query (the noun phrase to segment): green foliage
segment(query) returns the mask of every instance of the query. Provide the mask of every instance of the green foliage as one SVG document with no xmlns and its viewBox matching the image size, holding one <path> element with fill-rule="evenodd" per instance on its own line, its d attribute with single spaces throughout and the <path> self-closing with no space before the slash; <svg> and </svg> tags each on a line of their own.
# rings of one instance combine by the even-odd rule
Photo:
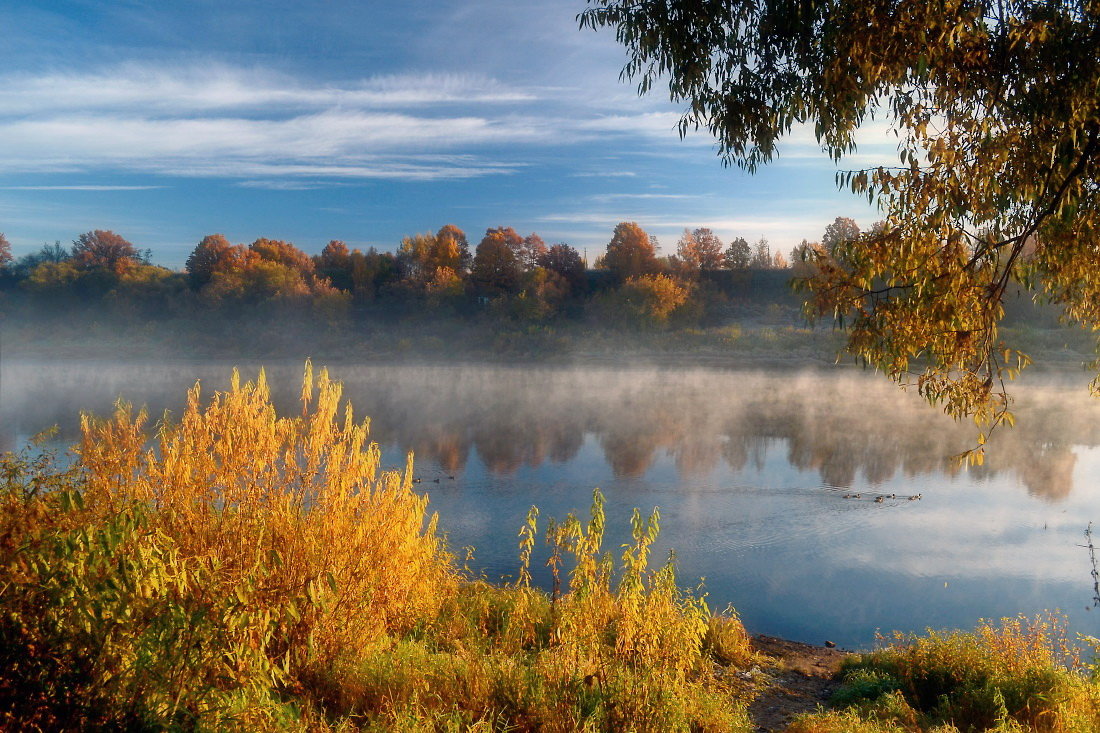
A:
<svg viewBox="0 0 1100 733">
<path fill-rule="evenodd" d="M 936 730 L 940 726 L 963 731 L 1094 731 L 1100 724 L 1100 685 L 1089 676 L 1065 641 L 1062 623 L 1054 616 L 1031 620 L 1022 618 L 1004 619 L 998 626 L 983 621 L 973 633 L 929 631 L 925 636 L 897 635 L 890 646 L 846 661 L 842 686 L 832 702 L 843 711 L 807 717 L 792 729 L 801 732 L 856 730 L 918 730 Z"/>
<path fill-rule="evenodd" d="M 44 459 L 30 460 L 25 455 L 0 458 L 3 478 L 0 559 L 6 580 L 0 590 L 0 719 L 27 728 L 244 729 L 291 722 L 295 712 L 274 694 L 286 671 L 266 654 L 274 626 L 272 617 L 245 602 L 250 589 L 238 586 L 234 593 L 211 595 L 203 591 L 220 571 L 216 563 L 197 564 L 180 555 L 170 538 L 150 529 L 146 508 L 133 504 L 105 517 L 93 517 L 84 508 L 82 477 L 76 471 L 54 472 Z"/>
</svg>

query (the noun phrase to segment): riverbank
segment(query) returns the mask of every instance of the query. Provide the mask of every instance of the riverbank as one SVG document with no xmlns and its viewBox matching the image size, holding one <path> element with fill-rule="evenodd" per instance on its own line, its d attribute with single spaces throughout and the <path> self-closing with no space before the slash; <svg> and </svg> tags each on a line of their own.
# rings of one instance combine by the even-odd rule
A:
<svg viewBox="0 0 1100 733">
<path fill-rule="evenodd" d="M 852 653 L 843 650 L 795 642 L 764 635 L 752 635 L 752 647 L 761 657 L 764 663 L 760 666 L 754 699 L 748 709 L 755 733 L 773 733 L 786 730 L 795 719 L 828 707 L 832 696 L 840 687 L 839 677 L 843 663 Z"/>
<path fill-rule="evenodd" d="M 16 312 L 0 318 L 0 357 L 7 359 L 246 360 L 300 360 L 309 355 L 325 363 L 477 363 L 614 364 L 634 362 L 662 365 L 731 367 L 740 365 L 825 367 L 856 362 L 842 355 L 846 334 L 826 323 L 809 326 L 793 307 L 772 312 L 753 308 L 695 327 L 639 328 L 564 319 L 533 324 L 498 319 L 388 314 L 333 321 L 296 312 L 243 316 L 227 313 L 176 315 L 140 320 L 96 309 L 59 313 Z M 1095 336 L 1076 328 L 1008 323 L 1002 330 L 1003 340 L 1033 357 L 1033 370 L 1077 371 L 1095 358 Z"/>
</svg>

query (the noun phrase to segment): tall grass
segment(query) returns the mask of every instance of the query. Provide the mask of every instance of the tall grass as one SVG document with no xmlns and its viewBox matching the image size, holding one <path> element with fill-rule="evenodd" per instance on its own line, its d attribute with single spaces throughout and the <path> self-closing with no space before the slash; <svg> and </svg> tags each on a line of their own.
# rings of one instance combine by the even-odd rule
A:
<svg viewBox="0 0 1100 733">
<path fill-rule="evenodd" d="M 278 417 L 263 374 L 246 384 L 234 373 L 230 388 L 204 401 L 196 384 L 178 421 L 164 419 L 151 432 L 146 414 L 122 404 L 106 419 L 84 416 L 77 465 L 68 471 L 25 455 L 0 459 L 4 480 L 0 521 L 0 629 L 0 712 L 12 726 L 47 728 L 315 729 L 444 730 L 746 730 L 745 697 L 736 676 L 722 670 L 753 661 L 746 634 L 735 616 L 713 617 L 702 600 L 679 590 L 672 565 L 652 567 L 649 553 L 658 531 L 658 515 L 633 517 L 631 542 L 616 559 L 602 548 L 605 516 L 598 491 L 586 522 L 572 515 L 541 528 L 534 508 L 520 533 L 520 581 L 506 588 L 463 576 L 441 541 L 425 498 L 412 491 L 412 456 L 403 472 L 381 471 L 379 449 L 342 399 L 340 385 L 307 365 L 299 416 Z M 547 559 L 558 583 L 551 595 L 530 587 L 530 564 L 539 561 L 538 536 L 547 538 Z"/>
</svg>

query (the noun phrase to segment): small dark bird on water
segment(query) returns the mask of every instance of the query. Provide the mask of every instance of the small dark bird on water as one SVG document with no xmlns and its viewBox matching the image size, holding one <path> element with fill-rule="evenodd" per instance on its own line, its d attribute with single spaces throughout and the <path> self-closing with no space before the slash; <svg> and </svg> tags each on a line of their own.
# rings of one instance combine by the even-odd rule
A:
<svg viewBox="0 0 1100 733">
<path fill-rule="evenodd" d="M 917 493 L 919 494 L 909 496 L 908 499 L 910 501 L 919 500 L 922 498 L 922 494 Z"/>
<path fill-rule="evenodd" d="M 455 480 L 455 476 L 454 475 L 450 475 L 446 477 L 450 480 Z"/>
<path fill-rule="evenodd" d="M 438 478 L 437 478 L 432 481 L 435 483 L 440 483 L 440 479 Z"/>
<path fill-rule="evenodd" d="M 413 478 L 412 481 L 414 483 L 421 483 L 422 479 L 420 478 Z"/>
<path fill-rule="evenodd" d="M 874 499 L 875 503 L 883 503 L 885 499 L 885 497 L 881 495 L 879 495 Z"/>
</svg>

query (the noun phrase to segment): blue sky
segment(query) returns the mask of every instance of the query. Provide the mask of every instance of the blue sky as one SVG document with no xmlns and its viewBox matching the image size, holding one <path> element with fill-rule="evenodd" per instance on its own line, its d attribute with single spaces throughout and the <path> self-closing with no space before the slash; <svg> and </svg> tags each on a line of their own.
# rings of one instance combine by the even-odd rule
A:
<svg viewBox="0 0 1100 733">
<path fill-rule="evenodd" d="M 681 112 L 658 93 L 641 98 L 617 76 L 626 56 L 610 32 L 579 31 L 574 18 L 584 3 L 491 0 L 378 2 L 367 0 L 193 2 L 6 0 L 0 8 L 0 58 L 0 224 L 18 255 L 91 229 L 114 229 L 169 267 L 179 267 L 201 236 L 219 231 L 236 243 L 263 237 L 288 239 L 315 253 L 330 239 L 393 250 L 402 236 L 457 223 L 476 244 L 487 227 L 508 226 L 596 253 L 604 248 L 617 221 L 638 220 L 670 253 L 684 227 L 710 226 L 724 239 L 766 237 L 784 253 L 803 238 L 816 239 L 835 216 L 850 216 L 866 227 L 876 217 L 865 201 L 834 187 L 835 167 L 802 129 L 781 144 L 781 159 L 753 175 L 721 165 L 710 137 L 699 133 L 681 141 L 674 128 Z M 840 167 L 893 159 L 891 139 L 880 126 L 868 130 L 857 154 Z"/>
</svg>

